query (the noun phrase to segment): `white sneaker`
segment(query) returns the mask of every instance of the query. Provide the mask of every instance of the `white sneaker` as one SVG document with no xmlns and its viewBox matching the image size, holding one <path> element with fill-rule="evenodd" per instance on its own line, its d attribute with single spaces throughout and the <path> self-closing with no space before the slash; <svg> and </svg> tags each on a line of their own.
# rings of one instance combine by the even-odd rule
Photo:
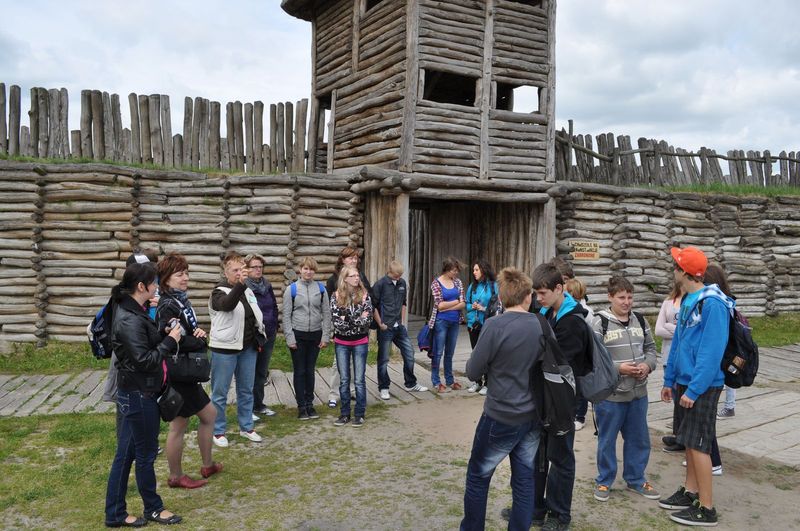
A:
<svg viewBox="0 0 800 531">
<path fill-rule="evenodd" d="M 276 414 L 276 412 L 275 411 L 268 408 L 264 408 L 261 412 L 264 416 L 275 416 Z"/>
<path fill-rule="evenodd" d="M 255 422 L 262 420 L 257 415 L 253 414 L 252 415 L 252 421 Z"/>
<path fill-rule="evenodd" d="M 481 387 L 479 383 L 474 383 L 467 388 L 467 392 L 472 393 L 478 392 L 479 391 Z"/>
<path fill-rule="evenodd" d="M 389 400 L 390 398 L 390 394 L 388 389 L 381 389 L 380 392 L 380 398 L 383 400 Z"/>
<path fill-rule="evenodd" d="M 405 387 L 406 391 L 411 392 L 427 392 L 429 389 L 426 387 L 419 384 L 416 384 L 412 387 Z"/>
<path fill-rule="evenodd" d="M 226 436 L 224 435 L 213 435 L 212 439 L 215 445 L 222 448 L 225 448 L 229 446 L 229 442 Z"/>
<path fill-rule="evenodd" d="M 575 431 L 579 431 L 583 429 L 585 425 L 585 422 L 583 422 L 575 420 L 574 423 L 574 425 Z"/>
<path fill-rule="evenodd" d="M 479 391 L 478 393 L 483 396 L 486 396 L 488 392 L 488 390 L 487 386 L 482 386 Z"/>
<path fill-rule="evenodd" d="M 719 466 L 712 466 L 712 475 L 715 476 L 722 476 L 723 472 L 722 465 L 717 465 Z M 686 467 L 687 465 L 686 461 L 685 460 L 681 462 L 682 466 Z"/>
<path fill-rule="evenodd" d="M 240 431 L 239 435 L 253 442 L 262 442 L 262 437 L 253 430 L 249 431 Z"/>
</svg>

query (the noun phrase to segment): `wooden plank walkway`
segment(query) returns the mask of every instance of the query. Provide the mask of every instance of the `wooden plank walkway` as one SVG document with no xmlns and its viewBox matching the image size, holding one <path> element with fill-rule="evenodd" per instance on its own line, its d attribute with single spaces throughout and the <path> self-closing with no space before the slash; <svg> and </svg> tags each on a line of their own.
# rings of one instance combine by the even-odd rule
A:
<svg viewBox="0 0 800 531">
<path fill-rule="evenodd" d="M 768 457 L 790 466 L 800 467 L 800 345 L 789 345 L 781 348 L 762 348 L 759 375 L 755 386 L 737 390 L 736 417 L 716 423 L 720 446 L 756 457 Z M 86 371 L 81 373 L 54 375 L 0 375 L 0 416 L 21 416 L 78 412 L 96 413 L 113 411 L 113 404 L 102 401 L 106 371 Z M 389 373 L 392 380 L 389 401 L 380 401 L 377 383 L 377 371 L 374 365 L 367 366 L 367 403 L 404 404 L 439 399 L 473 396 L 465 391 L 451 392 L 440 395 L 433 392 L 411 393 L 404 389 L 401 362 L 392 362 L 389 366 Z M 659 367 L 650 377 L 648 387 L 650 428 L 657 432 L 668 433 L 666 425 L 672 418 L 672 405 L 659 401 L 664 372 Z M 273 370 L 265 389 L 265 403 L 270 406 L 296 407 L 291 373 Z M 327 404 L 331 374 L 330 367 L 318 367 L 316 373 L 314 405 Z M 469 344 L 466 334 L 461 334 L 454 362 L 456 380 L 466 387 L 469 383 L 462 374 L 469 353 Z M 418 354 L 414 372 L 420 384 L 431 388 L 430 361 L 425 354 Z M 236 403 L 235 379 L 229 394 L 229 403 Z"/>
</svg>

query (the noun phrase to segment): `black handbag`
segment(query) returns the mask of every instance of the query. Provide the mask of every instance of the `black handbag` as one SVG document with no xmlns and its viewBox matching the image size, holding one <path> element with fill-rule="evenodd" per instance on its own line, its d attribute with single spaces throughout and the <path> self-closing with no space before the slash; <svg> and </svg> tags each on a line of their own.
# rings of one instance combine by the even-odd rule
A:
<svg viewBox="0 0 800 531">
<path fill-rule="evenodd" d="M 168 382 L 166 387 L 157 400 L 160 416 L 165 422 L 169 422 L 175 419 L 178 415 L 184 403 L 184 399 Z"/>
<path fill-rule="evenodd" d="M 172 381 L 187 383 L 197 383 L 206 382 L 210 379 L 211 365 L 207 351 L 185 352 L 178 351 L 174 354 L 170 355 L 165 358 L 169 376 Z"/>
</svg>

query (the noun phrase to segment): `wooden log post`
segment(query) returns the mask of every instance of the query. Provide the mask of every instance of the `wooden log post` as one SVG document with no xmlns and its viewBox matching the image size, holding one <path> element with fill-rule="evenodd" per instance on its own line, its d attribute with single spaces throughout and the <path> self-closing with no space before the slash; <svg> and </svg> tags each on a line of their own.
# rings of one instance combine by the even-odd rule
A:
<svg viewBox="0 0 800 531">
<path fill-rule="evenodd" d="M 174 167 L 181 167 L 183 164 L 183 138 L 181 134 L 175 134 L 173 137 L 173 145 Z"/>
<path fill-rule="evenodd" d="M 0 154 L 6 154 L 8 150 L 7 123 L 6 115 L 7 111 L 6 90 L 5 83 L 0 82 Z M 33 103 L 34 97 L 32 97 L 32 110 L 33 108 Z M 33 127 L 30 128 L 33 132 Z M 34 89 L 31 89 L 32 93 Z M 36 156 L 38 156 L 38 150 Z"/>
<path fill-rule="evenodd" d="M 201 98 L 200 103 L 200 107 L 195 111 L 199 113 L 200 118 L 199 121 L 200 126 L 199 139 L 199 168 L 206 168 L 210 165 L 209 146 L 209 118 L 210 104 L 209 99 Z"/>
<path fill-rule="evenodd" d="M 247 173 L 255 173 L 254 162 L 253 131 L 253 105 L 249 102 L 244 104 L 244 135 L 246 159 L 246 169 Z"/>
<path fill-rule="evenodd" d="M 277 138 L 278 134 L 277 129 L 277 104 L 271 104 L 270 107 L 270 161 L 270 165 L 267 171 L 274 174 L 277 170 Z"/>
<path fill-rule="evenodd" d="M 114 134 L 114 126 L 113 122 L 110 95 L 107 91 L 102 93 L 103 103 L 103 134 L 105 157 L 107 159 L 114 160 L 114 147 L 115 143 Z"/>
<path fill-rule="evenodd" d="M 192 163 L 192 144 L 191 146 L 193 135 L 192 136 L 193 120 L 193 101 L 191 97 L 185 97 L 184 102 L 184 109 L 183 132 L 182 138 L 183 142 L 183 149 L 182 166 L 186 167 L 190 167 Z"/>
<path fill-rule="evenodd" d="M 234 118 L 233 103 L 229 101 L 226 105 L 226 151 L 228 155 L 228 169 L 235 170 L 236 168 L 235 153 L 236 152 L 234 136 Z"/>
<path fill-rule="evenodd" d="M 307 145 L 308 157 L 307 164 L 308 172 L 312 173 L 316 171 L 317 159 L 317 148 L 319 140 L 320 115 L 322 110 L 320 107 L 318 98 L 314 96 L 311 101 L 310 119 L 308 127 L 308 138 Z"/>
<path fill-rule="evenodd" d="M 267 144 L 263 144 L 262 151 L 263 173 L 270 173 L 272 165 L 271 156 L 271 147 Z"/>
<path fill-rule="evenodd" d="M 236 100 L 233 105 L 234 135 L 236 170 L 240 172 L 244 170 L 244 159 L 245 155 L 244 150 L 243 119 L 243 114 L 242 103 Z"/>
<path fill-rule="evenodd" d="M 39 148 L 38 144 L 39 130 L 38 88 L 34 87 L 30 89 L 30 100 L 31 100 L 29 113 L 30 137 L 30 152 L 32 157 L 39 157 Z M 5 153 L 7 149 L 6 127 L 4 86 L 0 83 L 0 153 Z"/>
<path fill-rule="evenodd" d="M 136 93 L 130 93 L 128 96 L 129 109 L 131 120 L 131 127 L 130 162 L 138 164 L 142 162 L 142 157 L 141 138 L 138 99 Z"/>
<path fill-rule="evenodd" d="M 167 167 L 174 167 L 174 153 L 172 129 L 171 116 L 171 111 L 169 95 L 160 95 L 161 124 L 163 143 L 163 165 Z"/>
<path fill-rule="evenodd" d="M 61 139 L 61 144 L 60 157 L 65 159 L 70 157 L 70 146 L 69 115 L 69 98 L 67 88 L 62 88 L 58 90 L 59 102 L 59 111 L 57 124 L 60 131 L 59 135 Z"/>
<path fill-rule="evenodd" d="M 121 113 L 121 107 L 120 98 L 118 94 L 115 93 L 110 95 L 111 101 L 111 114 L 113 137 L 113 160 L 118 161 L 125 161 L 123 154 L 123 127 Z M 127 152 L 131 152 L 129 148 Z"/>
<path fill-rule="evenodd" d="M 20 155 L 19 151 L 21 118 L 21 88 L 15 84 L 10 87 L 9 95 L 8 146 L 8 153 L 13 156 Z"/>
<path fill-rule="evenodd" d="M 255 101 L 253 105 L 253 137 L 254 165 L 253 163 L 254 172 L 259 173 L 264 172 L 263 143 L 263 116 L 264 106 L 262 101 Z"/>
<path fill-rule="evenodd" d="M 76 130 L 71 130 L 70 134 L 71 146 L 70 158 L 80 158 L 82 155 L 81 130 L 80 129 Z"/>
<path fill-rule="evenodd" d="M 307 128 L 306 130 L 308 107 L 308 99 L 303 99 L 298 103 L 295 124 L 295 133 L 294 154 L 293 158 L 294 162 L 293 172 L 301 173 L 305 171 L 306 140 Z"/>
<path fill-rule="evenodd" d="M 293 168 L 293 158 L 294 154 L 293 150 L 294 110 L 294 105 L 290 102 L 286 102 L 285 105 L 284 133 L 285 137 L 284 141 L 285 151 L 285 172 L 291 172 Z"/>
<path fill-rule="evenodd" d="M 103 118 L 104 120 L 103 107 L 103 97 L 101 91 L 97 90 L 92 90 L 91 95 L 92 115 L 92 125 L 93 155 L 95 160 L 101 160 L 105 159 L 104 129 Z M 41 111 L 41 99 L 40 101 L 40 113 Z M 40 136 L 42 133 L 40 124 L 40 126 Z"/>
<path fill-rule="evenodd" d="M 335 145 L 336 125 L 336 119 L 337 91 L 335 88 L 331 93 L 330 121 L 326 126 L 328 130 L 327 155 L 326 167 L 327 173 L 331 173 L 335 167 L 334 160 Z M 413 146 L 407 146 L 410 150 L 408 156 L 413 157 Z M 406 122 L 404 127 L 409 128 L 409 127 L 413 128 L 413 124 Z M 414 1 L 414 5 L 418 5 L 418 2 Z"/>
<path fill-rule="evenodd" d="M 152 164 L 153 160 L 150 129 L 150 116 L 149 99 L 147 95 L 138 95 L 139 106 L 140 128 L 140 132 L 142 156 L 142 162 L 146 164 Z"/>
<path fill-rule="evenodd" d="M 220 162 L 222 170 L 230 170 L 231 168 L 230 163 L 229 144 L 226 138 L 222 138 L 220 145 Z"/>
<path fill-rule="evenodd" d="M 38 142 L 39 157 L 47 157 L 49 148 L 50 138 L 49 113 L 49 95 L 46 89 L 39 87 L 36 89 L 39 112 L 38 119 L 38 138 L 32 141 Z"/>
<path fill-rule="evenodd" d="M 81 142 L 81 156 L 87 158 L 93 158 L 92 123 L 92 103 L 91 90 L 81 90 L 81 111 L 80 120 Z"/>
<path fill-rule="evenodd" d="M 160 120 L 161 118 L 160 104 L 161 100 L 159 94 L 151 94 L 149 97 L 149 115 L 151 142 L 153 153 L 153 163 L 157 165 L 164 165 L 164 156 L 162 132 Z"/>
<path fill-rule="evenodd" d="M 60 97 L 58 89 L 48 89 L 48 115 L 49 137 L 47 156 L 49 158 L 60 158 L 62 140 L 61 137 L 61 131 L 58 126 L 58 122 L 60 113 Z"/>
<path fill-rule="evenodd" d="M 788 160 L 785 159 L 788 157 L 786 150 L 780 152 L 779 157 L 779 171 L 780 179 L 778 185 L 788 185 L 789 181 L 789 169 Z"/>
<path fill-rule="evenodd" d="M 126 163 L 131 163 L 133 158 L 132 151 L 132 138 L 133 136 L 131 130 L 128 128 L 123 128 L 121 133 L 120 156 L 122 161 Z"/>
<path fill-rule="evenodd" d="M 194 111 L 192 127 L 191 148 L 191 167 L 195 169 L 200 167 L 200 133 L 202 114 L 201 110 L 202 106 L 203 98 L 199 97 L 195 97 L 194 102 Z"/>
<path fill-rule="evenodd" d="M 277 173 L 285 173 L 286 169 L 286 164 L 284 146 L 285 137 L 284 136 L 284 103 L 277 103 L 277 136 L 276 140 L 277 144 Z"/>
<path fill-rule="evenodd" d="M 764 181 L 761 186 L 772 186 L 775 182 L 772 165 L 773 161 L 769 150 L 764 150 L 763 154 L 764 160 Z"/>
<path fill-rule="evenodd" d="M 30 131 L 28 126 L 22 125 L 20 129 L 20 155 L 25 156 L 30 156 L 31 152 L 31 138 Z"/>
<path fill-rule="evenodd" d="M 220 149 L 220 133 L 221 107 L 220 102 L 212 101 L 210 104 L 210 113 L 209 150 L 209 163 L 211 168 L 219 169 L 221 160 Z"/>
</svg>

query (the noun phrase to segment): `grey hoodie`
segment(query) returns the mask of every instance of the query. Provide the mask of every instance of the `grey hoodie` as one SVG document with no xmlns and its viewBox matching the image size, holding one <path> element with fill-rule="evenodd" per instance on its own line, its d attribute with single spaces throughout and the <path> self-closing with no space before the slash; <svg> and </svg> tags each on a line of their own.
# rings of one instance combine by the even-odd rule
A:
<svg viewBox="0 0 800 531">
<path fill-rule="evenodd" d="M 649 325 L 645 319 L 645 330 L 642 330 L 638 319 L 631 312 L 627 326 L 623 326 L 622 322 L 609 310 L 602 310 L 596 314 L 592 325 L 595 333 L 602 333 L 602 316 L 608 319 L 608 328 L 604 338 L 604 342 L 617 368 L 624 362 L 646 363 L 652 372 L 656 366 L 656 348 Z M 621 376 L 617 389 L 607 400 L 615 402 L 627 402 L 647 396 L 647 378 L 640 381 L 630 376 Z"/>
<path fill-rule="evenodd" d="M 291 285 L 286 287 L 283 297 L 283 331 L 288 345 L 296 344 L 294 330 L 306 332 L 322 331 L 321 343 L 326 343 L 330 340 L 331 326 L 331 317 L 329 295 L 325 289 L 321 297 L 319 284 L 317 280 L 309 281 L 297 280 L 297 293 L 293 302 L 291 294 Z"/>
</svg>

